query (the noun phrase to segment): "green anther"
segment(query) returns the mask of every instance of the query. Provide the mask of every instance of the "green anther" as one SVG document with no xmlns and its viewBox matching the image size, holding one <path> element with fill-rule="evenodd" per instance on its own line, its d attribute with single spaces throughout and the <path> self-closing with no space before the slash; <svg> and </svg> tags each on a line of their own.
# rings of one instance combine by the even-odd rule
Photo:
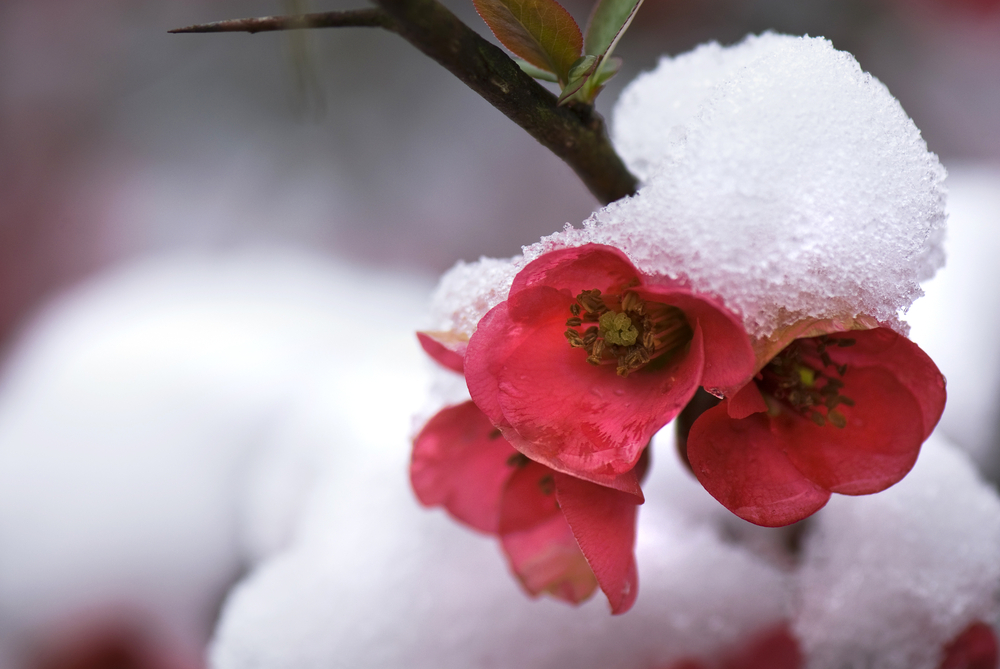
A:
<svg viewBox="0 0 1000 669">
<path fill-rule="evenodd" d="M 814 387 L 816 380 L 816 371 L 809 367 L 801 365 L 796 370 L 799 376 L 801 383 L 806 387 Z"/>
<path fill-rule="evenodd" d="M 631 346 L 635 344 L 638 336 L 638 331 L 634 326 L 628 315 L 624 313 L 615 313 L 609 311 L 601 315 L 599 320 L 600 330 L 600 334 L 608 343 L 621 346 Z"/>
</svg>

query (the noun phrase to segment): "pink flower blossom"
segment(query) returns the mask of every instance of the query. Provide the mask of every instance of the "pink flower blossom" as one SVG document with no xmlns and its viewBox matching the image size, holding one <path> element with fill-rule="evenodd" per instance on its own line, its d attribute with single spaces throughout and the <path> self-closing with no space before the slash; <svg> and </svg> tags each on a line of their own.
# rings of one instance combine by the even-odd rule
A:
<svg viewBox="0 0 1000 669">
<path fill-rule="evenodd" d="M 633 469 L 653 434 L 678 414 L 699 387 L 739 387 L 753 374 L 754 359 L 750 341 L 738 319 L 712 298 L 695 293 L 679 281 L 642 275 L 617 248 L 591 244 L 550 252 L 533 261 L 515 277 L 507 300 L 485 314 L 469 342 L 463 365 L 472 399 L 518 451 L 551 469 L 631 493 L 638 492 Z"/>
<path fill-rule="evenodd" d="M 456 519 L 482 532 L 498 536 L 513 572 L 531 595 L 546 593 L 575 604 L 588 598 L 599 584 L 608 597 L 613 613 L 622 613 L 630 609 L 637 595 L 637 571 L 633 552 L 637 507 L 642 501 L 641 494 L 633 495 L 569 476 L 532 461 L 514 449 L 472 401 L 443 409 L 429 421 L 414 441 L 410 475 L 418 499 L 426 506 L 442 506 Z"/>
<path fill-rule="evenodd" d="M 805 518 L 824 506 L 833 492 L 852 495 L 876 493 L 898 482 L 913 467 L 922 444 L 937 424 L 945 403 L 945 380 L 929 357 L 912 342 L 886 327 L 795 339 L 763 366 L 752 382 L 695 420 L 687 440 L 687 458 L 700 483 L 721 503 L 741 518 L 763 526 L 783 526 Z"/>
</svg>

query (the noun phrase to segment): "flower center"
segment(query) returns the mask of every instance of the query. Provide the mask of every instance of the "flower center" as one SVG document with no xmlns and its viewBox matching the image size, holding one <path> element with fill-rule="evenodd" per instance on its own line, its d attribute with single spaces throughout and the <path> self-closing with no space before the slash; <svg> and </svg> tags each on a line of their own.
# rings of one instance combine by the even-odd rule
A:
<svg viewBox="0 0 1000 669">
<path fill-rule="evenodd" d="M 844 385 L 842 379 L 848 366 L 834 364 L 827 350 L 830 346 L 847 347 L 855 345 L 855 339 L 842 338 L 834 339 L 824 336 L 795 340 L 778 354 L 762 369 L 757 384 L 764 395 L 780 402 L 820 426 L 824 426 L 828 421 L 839 429 L 847 425 L 844 415 L 836 408 L 840 405 L 853 406 L 855 401 L 839 393 Z M 826 368 L 832 368 L 831 374 Z"/>
<path fill-rule="evenodd" d="M 587 353 L 587 361 L 593 365 L 616 364 L 618 375 L 623 377 L 652 363 L 658 366 L 666 363 L 686 346 L 694 335 L 682 310 L 671 305 L 645 301 L 632 291 L 627 290 L 620 294 L 602 295 L 600 290 L 583 290 L 570 307 L 571 317 L 566 322 L 568 328 L 564 333 L 571 347 L 584 349 Z"/>
</svg>

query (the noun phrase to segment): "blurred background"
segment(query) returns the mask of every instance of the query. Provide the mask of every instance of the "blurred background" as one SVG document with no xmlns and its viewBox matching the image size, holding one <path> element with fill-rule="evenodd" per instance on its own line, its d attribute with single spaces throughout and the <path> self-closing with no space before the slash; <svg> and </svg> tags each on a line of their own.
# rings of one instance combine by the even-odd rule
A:
<svg viewBox="0 0 1000 669">
<path fill-rule="evenodd" d="M 282 13 L 289 5 L 277 2 L 91 2 L 6 0 L 0 8 L 0 342 L 5 340 L 45 296 L 113 262 L 176 249 L 220 249 L 242 244 L 303 245 L 329 254 L 437 274 L 459 259 L 513 255 L 521 245 L 586 217 L 597 204 L 567 167 L 447 73 L 395 35 L 373 29 L 329 30 L 292 34 L 167 35 L 167 29 L 211 20 Z M 943 162 L 1000 160 L 1000 13 L 992 0 L 647 0 L 620 48 L 625 67 L 597 102 L 607 115 L 621 87 L 665 53 L 676 54 L 709 39 L 731 44 L 749 32 L 767 30 L 825 36 L 854 55 L 897 96 Z M 488 32 L 468 1 L 450 0 L 447 4 L 477 31 Z M 582 24 L 590 8 L 589 0 L 567 0 L 567 7 Z M 361 6 L 345 1 L 300 5 L 315 12 Z"/>
<path fill-rule="evenodd" d="M 207 21 L 285 13 L 290 3 L 6 0 L 0 6 L 0 344 L 8 388 L 22 358 L 13 355 L 54 296 L 124 264 L 176 254 L 210 258 L 249 248 L 308 253 L 310 257 L 406 275 L 423 291 L 456 260 L 511 255 L 536 238 L 585 219 L 598 204 L 565 165 L 437 65 L 392 34 L 372 29 L 323 30 L 306 33 L 168 35 L 169 29 Z M 597 103 L 607 116 L 621 87 L 664 54 L 677 54 L 709 39 L 731 44 L 748 33 L 766 30 L 828 37 L 890 88 L 946 166 L 1000 165 L 1000 1 L 985 0 L 647 0 L 617 52 L 626 63 Z M 173 603 L 169 615 L 156 612 L 157 593 L 139 614 L 128 606 L 126 593 L 149 573 L 121 589 L 114 604 L 90 603 L 89 623 L 81 626 L 59 608 L 57 588 L 45 591 L 54 604 L 29 624 L 22 621 L 22 605 L 33 593 L 15 563 L 0 555 L 0 667 L 197 666 L 222 595 L 248 562 L 237 550 L 222 546 L 209 553 L 187 603 Z M 444 2 L 478 32 L 489 33 L 466 0 Z M 308 12 L 364 6 L 344 1 L 294 4 Z M 566 0 L 564 4 L 582 25 L 590 9 L 590 0 Z M 3 496 L 0 516 L 18 518 L 17 497 Z M 204 512 L 197 504 L 181 505 L 175 523 Z M 227 282 L 251 281 L 256 269 L 230 271 Z M 38 528 L 0 532 L 7 542 Z M 42 569 L 32 582 L 52 582 Z M 127 508 L 127 497 L 107 502 Z M 160 626 L 171 631 L 155 641 Z M 229 293 L 215 291 L 221 305 Z"/>
</svg>

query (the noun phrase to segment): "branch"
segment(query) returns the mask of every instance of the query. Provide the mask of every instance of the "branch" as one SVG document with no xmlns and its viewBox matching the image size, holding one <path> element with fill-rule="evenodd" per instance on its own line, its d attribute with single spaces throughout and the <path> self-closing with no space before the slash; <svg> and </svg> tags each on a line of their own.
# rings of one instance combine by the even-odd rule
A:
<svg viewBox="0 0 1000 669">
<path fill-rule="evenodd" d="M 255 18 L 236 19 L 195 25 L 167 31 L 174 34 L 181 33 L 247 32 L 251 33 L 299 29 L 345 27 L 378 27 L 393 31 L 394 25 L 391 19 L 379 9 L 361 9 L 355 10 L 305 14 L 298 16 L 275 16 Z"/>
<path fill-rule="evenodd" d="M 602 118 L 589 106 L 557 106 L 557 98 L 520 69 L 504 52 L 481 37 L 436 0 L 373 0 L 396 22 L 396 31 L 405 39 L 448 70 L 572 167 L 595 197 L 605 204 L 635 193 L 638 181 L 627 169 L 608 139 Z"/>
<path fill-rule="evenodd" d="M 603 120 L 590 105 L 557 105 L 557 98 L 520 69 L 502 50 L 482 38 L 436 0 L 373 0 L 381 8 L 291 16 L 242 19 L 198 25 L 171 31 L 175 33 L 206 32 L 249 32 L 324 27 L 379 27 L 395 32 L 448 70 L 570 166 L 599 201 L 606 204 L 635 193 L 638 181 L 627 169 L 609 141 Z"/>
</svg>

